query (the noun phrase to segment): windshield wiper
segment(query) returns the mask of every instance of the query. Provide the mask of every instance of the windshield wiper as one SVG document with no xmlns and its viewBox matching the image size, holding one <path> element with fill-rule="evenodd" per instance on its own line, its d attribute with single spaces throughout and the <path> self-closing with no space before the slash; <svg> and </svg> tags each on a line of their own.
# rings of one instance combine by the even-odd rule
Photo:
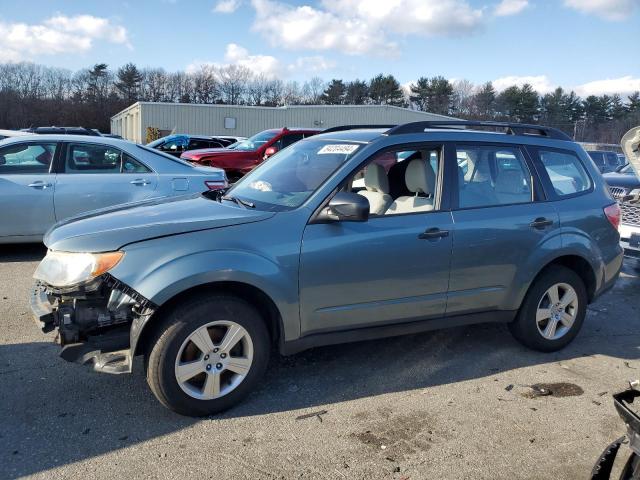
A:
<svg viewBox="0 0 640 480">
<path fill-rule="evenodd" d="M 245 207 L 246 208 L 255 208 L 255 204 L 251 202 L 235 197 L 229 195 L 225 195 L 220 198 L 223 200 L 231 201 L 235 203 Z"/>
</svg>

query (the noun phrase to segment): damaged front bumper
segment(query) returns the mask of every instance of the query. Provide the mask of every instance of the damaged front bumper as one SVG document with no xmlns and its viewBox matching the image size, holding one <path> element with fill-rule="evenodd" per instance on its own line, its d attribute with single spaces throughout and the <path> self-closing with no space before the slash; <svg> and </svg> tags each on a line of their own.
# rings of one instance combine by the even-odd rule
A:
<svg viewBox="0 0 640 480">
<path fill-rule="evenodd" d="M 158 307 L 153 303 L 129 287 L 108 274 L 104 274 L 90 283 L 73 289 L 61 290 L 37 281 L 32 290 L 30 301 L 33 317 L 42 331 L 46 333 L 57 330 L 56 340 L 62 347 L 60 356 L 68 361 L 84 364 L 89 362 L 96 371 L 115 374 L 131 373 L 138 337 L 142 326 Z"/>
</svg>

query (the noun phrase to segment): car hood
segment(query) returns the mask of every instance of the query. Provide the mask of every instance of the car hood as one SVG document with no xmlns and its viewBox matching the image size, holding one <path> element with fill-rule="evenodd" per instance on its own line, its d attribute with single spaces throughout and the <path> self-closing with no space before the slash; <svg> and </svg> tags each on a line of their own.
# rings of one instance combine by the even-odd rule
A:
<svg viewBox="0 0 640 480">
<path fill-rule="evenodd" d="M 629 174 L 611 173 L 602 175 L 608 185 L 614 187 L 622 187 L 630 189 L 640 187 L 640 181 L 633 173 Z"/>
<path fill-rule="evenodd" d="M 117 250 L 125 245 L 149 239 L 260 221 L 272 217 L 275 213 L 252 210 L 229 204 L 223 204 L 196 193 L 195 195 L 150 200 L 99 210 L 68 219 L 55 225 L 45 236 L 44 242 L 47 247 L 53 250 L 75 252 L 100 252 Z"/>
</svg>

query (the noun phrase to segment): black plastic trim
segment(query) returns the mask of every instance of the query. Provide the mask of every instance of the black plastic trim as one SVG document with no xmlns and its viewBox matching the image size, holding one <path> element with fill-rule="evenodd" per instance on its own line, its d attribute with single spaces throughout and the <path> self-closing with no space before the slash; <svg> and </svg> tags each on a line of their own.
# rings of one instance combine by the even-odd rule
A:
<svg viewBox="0 0 640 480">
<path fill-rule="evenodd" d="M 388 325 L 365 327 L 347 330 L 326 332 L 310 334 L 295 340 L 281 343 L 280 350 L 283 355 L 290 355 L 315 347 L 370 340 L 382 338 L 412 334 L 453 327 L 482 323 L 510 323 L 515 317 L 517 311 L 490 311 L 485 312 L 421 320 Z"/>
</svg>

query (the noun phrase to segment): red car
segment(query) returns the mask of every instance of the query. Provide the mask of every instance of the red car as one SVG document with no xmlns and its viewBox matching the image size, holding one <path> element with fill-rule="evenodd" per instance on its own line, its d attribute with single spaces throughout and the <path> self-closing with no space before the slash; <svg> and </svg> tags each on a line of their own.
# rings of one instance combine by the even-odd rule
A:
<svg viewBox="0 0 640 480">
<path fill-rule="evenodd" d="M 267 158 L 284 148 L 304 138 L 320 133 L 321 129 L 285 128 L 280 129 L 271 129 L 263 131 L 245 140 L 236 143 L 226 148 L 203 149 L 187 151 L 181 155 L 182 159 L 202 165 L 216 167 L 224 169 L 230 182 L 234 182 L 250 171 Z"/>
</svg>

